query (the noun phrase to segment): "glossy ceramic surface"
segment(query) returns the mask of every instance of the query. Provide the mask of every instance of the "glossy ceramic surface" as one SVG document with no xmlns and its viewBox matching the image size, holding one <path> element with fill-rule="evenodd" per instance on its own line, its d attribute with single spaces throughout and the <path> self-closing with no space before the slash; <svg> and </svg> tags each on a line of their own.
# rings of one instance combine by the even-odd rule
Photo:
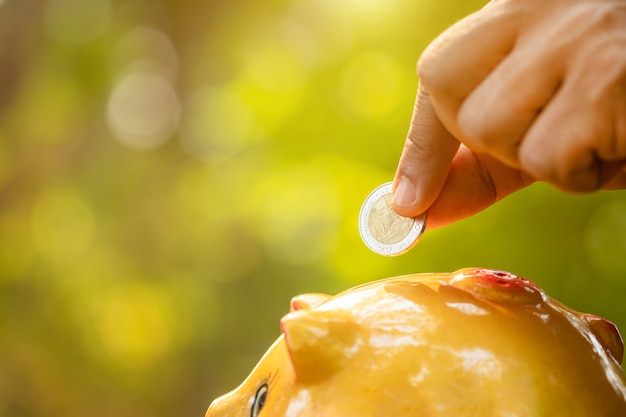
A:
<svg viewBox="0 0 626 417">
<path fill-rule="evenodd" d="M 505 272 L 480 269 L 466 269 L 448 274 L 423 274 L 387 279 L 359 286 L 334 296 L 311 294 L 294 297 L 290 311 L 281 321 L 282 334 L 270 348 L 250 375 L 238 388 L 214 401 L 207 412 L 207 417 L 407 417 L 466 417 L 487 416 L 510 417 L 626 417 L 626 381 L 622 368 L 623 342 L 615 326 L 601 317 L 575 312 L 550 298 L 534 283 Z"/>
</svg>

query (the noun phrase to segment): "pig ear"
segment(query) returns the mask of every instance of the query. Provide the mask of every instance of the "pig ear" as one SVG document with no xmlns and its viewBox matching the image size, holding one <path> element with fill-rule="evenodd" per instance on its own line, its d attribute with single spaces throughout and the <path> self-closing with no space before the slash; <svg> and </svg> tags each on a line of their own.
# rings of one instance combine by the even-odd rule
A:
<svg viewBox="0 0 626 417">
<path fill-rule="evenodd" d="M 624 346 L 622 338 L 616 326 L 608 320 L 598 316 L 590 314 L 584 314 L 582 317 L 588 324 L 591 331 L 596 337 L 602 346 L 615 358 L 617 362 L 621 364 L 624 356 Z"/>
<path fill-rule="evenodd" d="M 292 298 L 290 304 L 290 310 L 291 312 L 299 310 L 310 310 L 314 309 L 324 302 L 333 297 L 327 294 L 315 293 L 308 293 L 306 294 L 302 294 Z"/>
<path fill-rule="evenodd" d="M 299 310 L 289 313 L 281 319 L 281 328 L 297 380 L 306 383 L 317 382 L 326 378 L 334 373 L 344 365 L 356 348 L 359 328 L 350 313 L 338 311 Z"/>
</svg>

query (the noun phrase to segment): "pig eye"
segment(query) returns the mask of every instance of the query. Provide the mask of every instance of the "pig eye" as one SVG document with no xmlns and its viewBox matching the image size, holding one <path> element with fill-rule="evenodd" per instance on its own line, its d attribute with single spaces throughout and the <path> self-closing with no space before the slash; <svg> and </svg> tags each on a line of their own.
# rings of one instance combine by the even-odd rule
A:
<svg viewBox="0 0 626 417">
<path fill-rule="evenodd" d="M 250 417 L 258 417 L 265 403 L 268 394 L 269 388 L 267 383 L 263 383 L 257 390 L 253 399 L 250 410 Z"/>
</svg>

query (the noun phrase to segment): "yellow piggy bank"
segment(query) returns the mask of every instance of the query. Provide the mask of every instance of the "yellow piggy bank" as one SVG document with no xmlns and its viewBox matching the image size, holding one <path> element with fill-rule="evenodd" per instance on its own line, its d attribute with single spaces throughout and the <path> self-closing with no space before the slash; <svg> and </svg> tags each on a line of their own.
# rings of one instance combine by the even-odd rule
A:
<svg viewBox="0 0 626 417">
<path fill-rule="evenodd" d="M 612 323 L 599 317 L 576 312 L 548 297 L 535 283 L 506 272 L 481 269 L 465 269 L 449 274 L 423 274 L 387 279 L 355 287 L 334 297 L 318 294 L 306 294 L 292 299 L 290 312 L 281 319 L 282 334 L 270 348 L 246 380 L 235 390 L 213 401 L 207 412 L 206 417 L 558 417 L 626 417 L 626 380 L 622 369 L 623 345 L 620 334 Z"/>
</svg>

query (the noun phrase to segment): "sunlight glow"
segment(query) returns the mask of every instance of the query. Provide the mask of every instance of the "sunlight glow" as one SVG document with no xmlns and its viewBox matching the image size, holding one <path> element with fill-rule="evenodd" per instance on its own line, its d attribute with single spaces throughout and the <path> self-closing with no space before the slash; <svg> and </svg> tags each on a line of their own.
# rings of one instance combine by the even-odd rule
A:
<svg viewBox="0 0 626 417">
<path fill-rule="evenodd" d="M 266 22 L 251 33 L 244 57 L 244 70 L 257 86 L 267 91 L 277 93 L 290 93 L 302 87 L 309 79 L 316 60 L 317 48 L 314 37 L 304 28 L 287 21 L 278 23 L 274 22 Z"/>
<path fill-rule="evenodd" d="M 369 118 L 384 116 L 396 109 L 403 93 L 404 83 L 402 72 L 399 67 L 389 56 L 379 53 L 366 53 L 353 59 L 343 71 L 338 87 L 338 92 L 341 106 L 350 117 Z"/>
<path fill-rule="evenodd" d="M 261 179 L 251 192 L 250 218 L 255 220 L 251 227 L 266 246 L 269 253 L 275 258 L 285 262 L 296 264 L 305 264 L 318 259 L 332 250 L 336 237 L 336 226 L 339 215 L 338 208 L 339 204 L 337 195 L 332 181 L 323 167 L 312 164 L 308 166 L 296 167 L 280 167 L 271 174 Z"/>
<path fill-rule="evenodd" d="M 234 93 L 228 89 L 215 87 L 200 90 L 192 94 L 185 102 L 180 134 L 180 140 L 185 150 L 191 155 L 200 159 L 214 162 L 229 159 L 234 156 L 246 146 L 250 133 L 251 115 L 245 103 Z"/>
</svg>

